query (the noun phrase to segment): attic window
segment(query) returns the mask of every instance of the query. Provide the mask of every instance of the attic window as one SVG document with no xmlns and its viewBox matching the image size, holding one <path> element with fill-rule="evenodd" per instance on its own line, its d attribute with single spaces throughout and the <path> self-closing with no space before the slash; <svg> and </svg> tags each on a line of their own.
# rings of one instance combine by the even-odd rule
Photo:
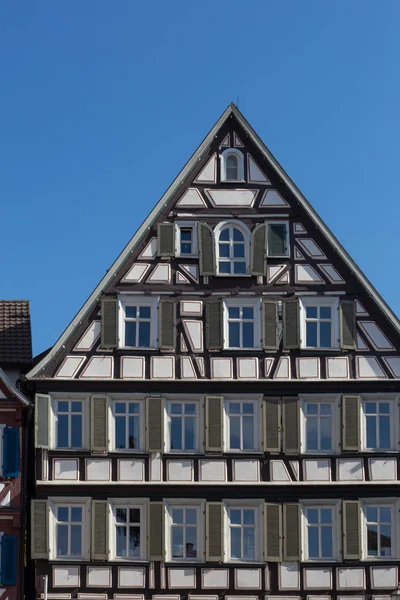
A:
<svg viewBox="0 0 400 600">
<path fill-rule="evenodd" d="M 234 148 L 230 148 L 225 150 L 221 155 L 221 182 L 244 182 L 244 160 L 243 155 L 238 149 Z"/>
<path fill-rule="evenodd" d="M 235 154 L 231 154 L 227 156 L 226 161 L 226 180 L 229 181 L 237 181 L 239 178 L 239 163 L 238 158 Z"/>
</svg>

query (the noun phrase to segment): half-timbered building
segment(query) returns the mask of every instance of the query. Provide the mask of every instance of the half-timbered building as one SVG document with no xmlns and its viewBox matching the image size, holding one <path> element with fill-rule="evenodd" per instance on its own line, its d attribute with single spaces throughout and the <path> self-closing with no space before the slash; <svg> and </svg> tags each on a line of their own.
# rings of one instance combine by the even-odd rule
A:
<svg viewBox="0 0 400 600">
<path fill-rule="evenodd" d="M 32 504 L 31 556 L 34 561 L 36 596 L 40 598 L 47 580 L 47 598 L 57 600 L 245 600 L 299 598 L 313 600 L 361 600 L 365 597 L 386 600 L 397 586 L 400 555 L 399 444 L 400 322 L 234 105 L 229 106 L 47 355 L 27 375 L 35 395 L 35 443 L 36 487 Z"/>
</svg>

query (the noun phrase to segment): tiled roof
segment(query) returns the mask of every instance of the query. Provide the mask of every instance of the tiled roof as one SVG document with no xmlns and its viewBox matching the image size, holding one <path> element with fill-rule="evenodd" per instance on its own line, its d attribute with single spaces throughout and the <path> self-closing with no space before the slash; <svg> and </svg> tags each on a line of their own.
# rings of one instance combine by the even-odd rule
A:
<svg viewBox="0 0 400 600">
<path fill-rule="evenodd" d="M 0 365 L 13 364 L 29 364 L 32 360 L 31 328 L 30 319 L 30 312 L 29 301 L 25 300 L 0 300 Z"/>
</svg>

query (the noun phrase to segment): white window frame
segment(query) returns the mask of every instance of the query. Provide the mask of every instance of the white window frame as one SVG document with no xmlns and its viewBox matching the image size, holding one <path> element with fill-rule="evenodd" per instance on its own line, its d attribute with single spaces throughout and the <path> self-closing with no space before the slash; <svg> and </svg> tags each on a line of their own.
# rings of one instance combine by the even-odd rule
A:
<svg viewBox="0 0 400 600">
<path fill-rule="evenodd" d="M 204 447 L 204 441 L 202 433 L 204 426 L 204 400 L 200 401 L 198 397 L 194 398 L 185 395 L 184 397 L 168 397 L 166 404 L 166 420 L 165 424 L 166 438 L 166 451 L 175 454 L 194 454 L 202 452 Z M 185 404 L 188 403 L 196 405 L 196 441 L 194 450 L 180 449 L 171 449 L 171 433 L 170 429 L 171 421 L 171 404 L 173 403 Z"/>
<path fill-rule="evenodd" d="M 340 402 L 340 395 L 300 395 L 301 407 L 301 411 L 300 415 L 301 419 L 301 438 L 300 445 L 302 454 L 313 455 L 326 455 L 339 454 L 341 450 L 341 425 Z M 332 405 L 332 446 L 331 450 L 308 450 L 307 446 L 306 425 L 307 419 L 305 407 L 307 402 L 314 403 L 328 403 Z"/>
<path fill-rule="evenodd" d="M 247 454 L 262 452 L 261 442 L 262 444 L 262 407 L 263 399 L 262 395 L 248 395 L 244 397 L 243 395 L 238 396 L 230 395 L 224 396 L 224 452 L 230 453 Z M 250 450 L 234 449 L 230 449 L 230 425 L 228 407 L 231 402 L 236 403 L 252 403 L 254 406 L 254 436 L 255 448 Z"/>
<path fill-rule="evenodd" d="M 66 562 L 77 561 L 87 561 L 90 557 L 90 541 L 91 525 L 90 512 L 92 499 L 88 497 L 78 497 L 70 498 L 52 497 L 48 499 L 50 508 L 49 515 L 49 546 L 50 550 L 49 555 L 50 560 L 54 560 Z M 82 557 L 57 557 L 57 509 L 59 506 L 66 507 L 75 507 L 79 506 L 83 508 L 82 515 L 83 524 L 82 525 Z"/>
<path fill-rule="evenodd" d="M 109 525 L 109 561 L 116 561 L 125 563 L 140 562 L 147 562 L 147 537 L 148 533 L 147 516 L 147 509 L 149 500 L 145 498 L 128 498 L 116 498 L 108 499 L 108 503 L 109 517 L 108 521 Z M 140 530 L 141 532 L 140 557 L 118 557 L 116 551 L 116 508 L 130 509 L 128 508 L 139 508 L 141 511 Z"/>
<path fill-rule="evenodd" d="M 223 338 L 224 336 L 223 345 L 224 349 L 243 352 L 247 352 L 261 349 L 261 298 L 252 298 L 241 297 L 237 298 L 228 298 L 223 300 Z M 254 346 L 251 348 L 229 347 L 229 307 L 252 307 L 254 310 Z"/>
<path fill-rule="evenodd" d="M 263 518 L 264 504 L 265 500 L 257 499 L 252 500 L 234 499 L 223 499 L 224 511 L 224 562 L 236 564 L 245 563 L 253 564 L 256 563 L 263 562 L 263 550 L 262 546 L 264 527 Z M 251 509 L 255 510 L 255 558 L 251 559 L 239 558 L 241 559 L 231 558 L 230 529 L 229 509 Z"/>
<path fill-rule="evenodd" d="M 305 296 L 299 298 L 300 316 L 300 347 L 303 349 L 307 349 L 315 351 L 328 351 L 337 350 L 340 348 L 339 329 L 339 300 L 337 297 Z M 332 320 L 331 331 L 331 337 L 332 343 L 331 347 L 306 346 L 306 308 L 311 306 L 330 307 L 331 309 Z"/>
<path fill-rule="evenodd" d="M 147 349 L 156 349 L 158 346 L 158 311 L 159 297 L 139 296 L 133 296 L 125 294 L 119 296 L 119 348 L 134 350 Z M 127 306 L 149 306 L 151 310 L 150 323 L 150 346 L 143 347 L 137 346 L 125 346 L 125 310 Z"/>
<path fill-rule="evenodd" d="M 175 221 L 175 257 L 187 258 L 198 257 L 198 225 L 197 221 Z M 192 229 L 192 252 L 188 254 L 181 253 L 181 229 Z"/>
<path fill-rule="evenodd" d="M 305 561 L 313 563 L 328 562 L 337 562 L 342 560 L 342 536 L 341 513 L 341 500 L 336 500 L 325 499 L 321 500 L 300 500 L 301 506 L 301 537 L 302 541 L 301 546 L 301 561 Z M 307 509 L 310 508 L 332 508 L 332 546 L 333 558 L 329 559 L 321 558 L 310 558 L 308 550 L 308 528 Z"/>
<path fill-rule="evenodd" d="M 215 257 L 216 255 L 216 275 L 222 277 L 250 277 L 250 247 L 251 233 L 249 229 L 241 220 L 230 219 L 225 221 L 220 222 L 214 229 Z M 225 229 L 231 227 L 237 228 L 243 235 L 244 239 L 244 253 L 245 255 L 243 259 L 238 258 L 242 263 L 244 260 L 246 267 L 246 273 L 223 273 L 219 271 L 219 239 L 221 232 Z M 224 262 L 228 262 L 224 256 Z M 235 259 L 230 259 L 230 263 Z"/>
<path fill-rule="evenodd" d="M 235 148 L 226 148 L 220 155 L 220 178 L 221 182 L 232 183 L 245 182 L 244 171 L 244 155 L 239 149 Z M 238 159 L 238 172 L 239 178 L 235 180 L 231 179 L 227 179 L 226 167 L 226 163 L 228 155 L 235 155 Z"/>
<path fill-rule="evenodd" d="M 361 538 L 362 560 L 380 563 L 390 561 L 399 560 L 400 556 L 400 534 L 398 520 L 398 516 L 400 508 L 400 499 L 391 497 L 389 498 L 376 498 L 360 499 L 361 507 Z M 372 556 L 368 556 L 367 531 L 367 521 L 365 507 L 370 506 L 390 507 L 391 509 L 392 522 L 393 556 L 388 557 Z"/>
<path fill-rule="evenodd" d="M 58 393 L 51 396 L 50 408 L 51 412 L 51 416 L 49 426 L 50 431 L 49 440 L 50 444 L 49 445 L 50 449 L 62 452 L 69 451 L 77 451 L 88 450 L 90 447 L 90 426 L 89 411 L 90 413 L 89 397 L 81 396 L 74 397 L 73 395 L 69 394 Z M 82 436 L 82 448 L 57 448 L 57 401 L 78 401 L 82 402 L 82 425 L 83 429 Z"/>
<path fill-rule="evenodd" d="M 291 253 L 290 248 L 290 239 L 289 222 L 286 220 L 279 220 L 275 221 L 266 221 L 267 229 L 267 258 L 290 258 Z M 279 255 L 270 255 L 269 250 L 269 229 L 270 225 L 286 225 L 286 243 L 287 253 Z"/>
<path fill-rule="evenodd" d="M 389 453 L 398 452 L 399 448 L 399 435 L 398 420 L 400 416 L 399 413 L 399 395 L 378 393 L 379 394 L 363 394 L 361 398 L 361 447 L 363 451 L 371 453 Z M 390 449 L 376 449 L 367 447 L 367 435 L 365 402 L 388 402 L 390 405 Z"/>
<path fill-rule="evenodd" d="M 132 453 L 143 452 L 145 448 L 145 399 L 132 398 L 124 396 L 120 398 L 116 397 L 111 397 L 111 413 L 112 417 L 110 420 L 111 431 L 109 433 L 109 438 L 111 442 L 112 451 L 122 453 Z M 116 448 L 116 417 L 121 415 L 117 415 L 115 411 L 115 403 L 134 403 L 139 404 L 139 416 L 140 422 L 139 427 L 140 443 L 140 447 L 132 449 L 128 448 Z"/>
<path fill-rule="evenodd" d="M 185 498 L 181 499 L 165 499 L 165 544 L 166 562 L 181 563 L 185 562 L 195 563 L 204 562 L 205 558 L 205 500 L 199 499 L 189 499 Z M 197 527 L 197 551 L 198 556 L 195 558 L 174 558 L 172 555 L 172 537 L 171 533 L 172 529 L 172 509 L 176 509 L 179 508 L 196 508 L 198 520 Z"/>
</svg>

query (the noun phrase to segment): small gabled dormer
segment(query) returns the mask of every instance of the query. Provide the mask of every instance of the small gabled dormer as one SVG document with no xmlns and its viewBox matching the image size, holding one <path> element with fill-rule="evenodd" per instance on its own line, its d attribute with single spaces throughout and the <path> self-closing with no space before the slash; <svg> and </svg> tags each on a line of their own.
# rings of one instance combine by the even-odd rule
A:
<svg viewBox="0 0 400 600">
<path fill-rule="evenodd" d="M 241 151 L 236 148 L 228 148 L 221 153 L 220 158 L 221 175 L 220 176 L 221 182 L 232 182 L 236 183 L 245 181 L 244 172 L 244 157 Z"/>
</svg>

